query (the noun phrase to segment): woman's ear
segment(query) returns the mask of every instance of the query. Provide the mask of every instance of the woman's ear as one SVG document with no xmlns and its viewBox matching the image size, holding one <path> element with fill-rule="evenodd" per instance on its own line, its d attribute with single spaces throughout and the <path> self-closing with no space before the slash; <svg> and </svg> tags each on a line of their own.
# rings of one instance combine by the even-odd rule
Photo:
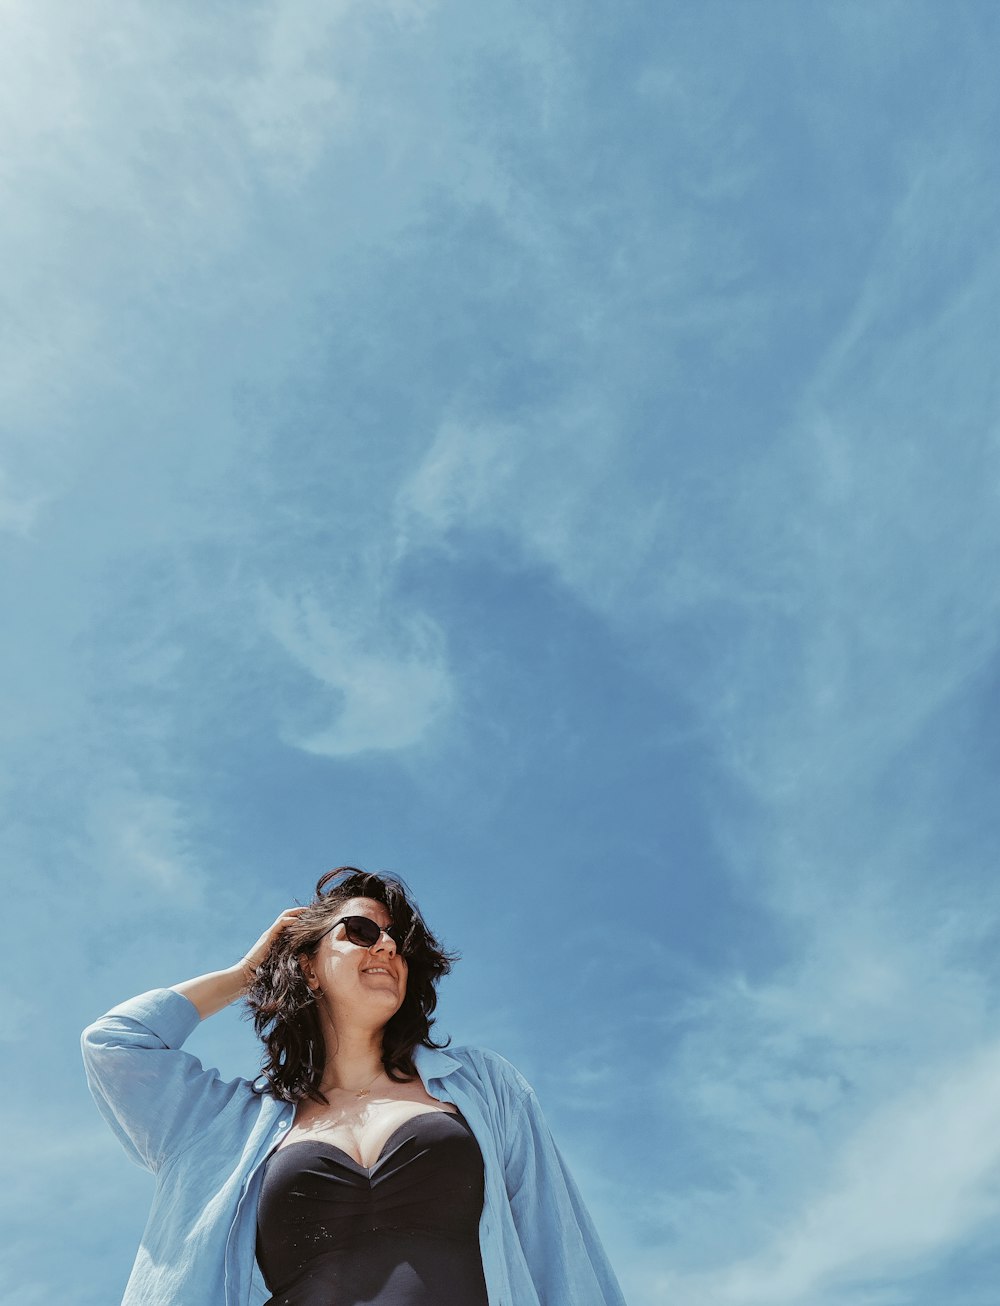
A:
<svg viewBox="0 0 1000 1306">
<path fill-rule="evenodd" d="M 297 957 L 297 962 L 300 970 L 307 984 L 310 989 L 317 990 L 319 986 L 319 981 L 315 974 L 312 964 L 312 960 L 310 956 L 307 952 L 300 952 Z"/>
</svg>

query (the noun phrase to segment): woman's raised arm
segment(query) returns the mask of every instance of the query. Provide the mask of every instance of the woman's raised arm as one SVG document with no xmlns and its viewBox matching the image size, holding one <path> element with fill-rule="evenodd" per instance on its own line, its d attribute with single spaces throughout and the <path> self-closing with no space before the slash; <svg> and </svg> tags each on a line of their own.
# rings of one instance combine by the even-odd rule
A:
<svg viewBox="0 0 1000 1306">
<path fill-rule="evenodd" d="M 211 972 L 171 986 L 174 991 L 187 998 L 195 1007 L 202 1021 L 240 998 L 252 980 L 255 969 L 266 957 L 274 940 L 305 908 L 295 907 L 282 912 L 272 925 L 267 929 L 239 963 L 226 969 Z"/>
<path fill-rule="evenodd" d="M 83 1031 L 82 1047 L 88 1082 L 96 1103 L 132 1160 L 154 1171 L 211 1125 L 221 1112 L 231 1108 L 247 1089 L 242 1080 L 222 1081 L 216 1069 L 208 1070 L 181 1046 L 200 1021 L 240 997 L 275 938 L 302 909 L 293 907 L 279 916 L 236 966 L 207 974 L 169 988 L 156 989 L 119 1004 Z"/>
</svg>

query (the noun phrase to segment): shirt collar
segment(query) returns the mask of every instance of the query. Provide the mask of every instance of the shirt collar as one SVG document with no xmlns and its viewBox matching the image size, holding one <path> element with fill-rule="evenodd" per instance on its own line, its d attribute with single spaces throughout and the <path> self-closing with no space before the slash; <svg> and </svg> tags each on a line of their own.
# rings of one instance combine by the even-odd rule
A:
<svg viewBox="0 0 1000 1306">
<path fill-rule="evenodd" d="M 422 1044 L 418 1044 L 414 1049 L 412 1054 L 414 1063 L 422 1079 L 443 1079 L 453 1071 L 461 1068 L 461 1062 L 454 1057 L 449 1055 L 443 1050 L 428 1048 Z"/>
</svg>

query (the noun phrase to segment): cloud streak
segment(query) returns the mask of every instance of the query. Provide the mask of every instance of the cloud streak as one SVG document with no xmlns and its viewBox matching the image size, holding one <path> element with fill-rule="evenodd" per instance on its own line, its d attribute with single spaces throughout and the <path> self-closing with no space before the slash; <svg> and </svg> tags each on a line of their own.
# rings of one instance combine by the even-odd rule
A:
<svg viewBox="0 0 1000 1306">
<path fill-rule="evenodd" d="M 346 613 L 340 604 L 335 612 L 321 604 L 316 595 L 307 593 L 283 598 L 268 594 L 263 597 L 264 624 L 289 657 L 325 689 L 330 704 L 317 721 L 287 720 L 284 727 L 284 740 L 309 753 L 332 757 L 347 757 L 358 753 L 408 748 L 419 742 L 447 710 L 452 693 L 440 629 L 420 614 L 407 620 L 379 621 L 376 614 Z"/>
</svg>

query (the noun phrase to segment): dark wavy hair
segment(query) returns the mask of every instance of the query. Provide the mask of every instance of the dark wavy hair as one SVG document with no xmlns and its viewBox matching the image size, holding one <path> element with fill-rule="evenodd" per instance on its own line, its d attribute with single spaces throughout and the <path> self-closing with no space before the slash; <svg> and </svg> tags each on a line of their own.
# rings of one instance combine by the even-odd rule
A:
<svg viewBox="0 0 1000 1306">
<path fill-rule="evenodd" d="M 396 1082 L 408 1082 L 418 1074 L 411 1054 L 417 1045 L 441 1049 L 452 1042 L 436 1043 L 429 1036 L 437 1001 L 436 985 L 461 954 L 444 950 L 426 926 L 409 889 L 401 878 L 387 873 L 370 873 L 351 866 L 341 866 L 321 876 L 308 907 L 278 935 L 264 961 L 258 966 L 245 998 L 249 1015 L 265 1049 L 254 1091 L 295 1103 L 306 1097 L 322 1102 L 328 1101 L 319 1089 L 325 1067 L 325 1045 L 315 1001 L 297 962 L 301 953 L 313 954 L 326 930 L 351 898 L 369 898 L 385 905 L 402 943 L 400 950 L 409 965 L 405 1001 L 383 1028 L 382 1059 L 386 1074 Z"/>
</svg>

